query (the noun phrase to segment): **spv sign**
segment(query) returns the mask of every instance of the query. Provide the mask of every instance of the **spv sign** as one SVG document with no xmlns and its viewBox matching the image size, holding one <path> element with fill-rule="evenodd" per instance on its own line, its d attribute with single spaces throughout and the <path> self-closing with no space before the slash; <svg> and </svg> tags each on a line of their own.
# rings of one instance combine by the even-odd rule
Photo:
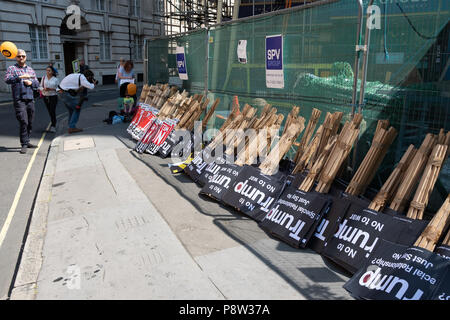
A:
<svg viewBox="0 0 450 320">
<path fill-rule="evenodd" d="M 180 80 L 188 80 L 187 69 L 185 56 L 184 47 L 176 47 L 176 54 L 177 66 Z"/>
<path fill-rule="evenodd" d="M 267 36 L 266 39 L 265 51 L 266 73 L 266 86 L 269 88 L 277 88 L 281 89 L 284 88 L 283 56 L 283 39 L 282 35 L 275 35 L 273 36 Z"/>
</svg>

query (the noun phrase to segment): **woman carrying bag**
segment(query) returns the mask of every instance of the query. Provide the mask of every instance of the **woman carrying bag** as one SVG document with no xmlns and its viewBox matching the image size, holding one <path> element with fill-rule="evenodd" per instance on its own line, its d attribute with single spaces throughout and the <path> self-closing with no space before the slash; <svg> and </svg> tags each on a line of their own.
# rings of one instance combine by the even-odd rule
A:
<svg viewBox="0 0 450 320">
<path fill-rule="evenodd" d="M 58 86 L 59 82 L 55 75 L 56 75 L 56 70 L 51 66 L 46 67 L 46 75 L 42 77 L 40 86 L 39 88 L 42 94 L 43 98 L 45 104 L 51 119 L 51 125 L 50 132 L 55 133 L 56 131 L 56 107 L 58 100 L 58 96 L 56 91 Z"/>
</svg>

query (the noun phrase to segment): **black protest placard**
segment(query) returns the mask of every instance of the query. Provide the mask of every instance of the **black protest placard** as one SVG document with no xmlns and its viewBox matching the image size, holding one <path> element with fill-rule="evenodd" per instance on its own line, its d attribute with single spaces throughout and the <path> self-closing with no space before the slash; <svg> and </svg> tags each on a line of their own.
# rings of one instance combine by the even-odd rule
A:
<svg viewBox="0 0 450 320">
<path fill-rule="evenodd" d="M 434 294 L 433 295 L 431 299 L 434 300 L 450 300 L 450 272 L 448 272 L 445 277 L 441 282 L 441 284 Z M 434 251 L 435 253 L 444 259 L 448 261 L 450 261 L 450 246 L 441 244 L 443 245 L 441 245 L 437 246 Z"/>
<path fill-rule="evenodd" d="M 219 201 L 221 201 L 225 193 L 234 186 L 237 178 L 243 167 L 233 164 L 223 164 L 218 166 L 220 169 L 214 176 L 210 177 L 209 181 L 205 184 L 200 192 L 209 196 Z"/>
<path fill-rule="evenodd" d="M 186 166 L 183 171 L 195 182 L 197 182 L 201 174 L 204 169 L 208 164 L 203 157 L 202 153 L 199 153 L 198 155 L 194 157 L 192 161 L 188 164 Z"/>
<path fill-rule="evenodd" d="M 329 207 L 330 201 L 325 195 L 315 192 L 304 192 L 289 185 L 284 191 L 260 223 L 260 227 L 292 246 L 298 248 L 306 246 L 314 231 L 318 223 L 323 215 Z"/>
<path fill-rule="evenodd" d="M 167 138 L 162 144 L 158 151 L 159 155 L 163 158 L 167 158 L 170 154 L 171 156 L 172 151 L 175 146 L 176 145 L 181 142 L 182 138 L 181 136 L 177 136 L 174 132 L 171 132 L 171 133 Z"/>
<path fill-rule="evenodd" d="M 382 239 L 395 243 L 408 246 L 412 245 L 427 225 L 427 221 L 409 219 L 405 217 L 400 217 L 388 215 L 367 209 L 358 212 L 348 211 L 344 219 L 339 225 L 338 230 L 327 243 L 322 254 L 330 258 L 351 273 L 355 273 L 359 269 L 365 264 L 374 250 Z"/>
<path fill-rule="evenodd" d="M 226 160 L 225 159 L 221 157 L 216 157 L 213 162 L 207 164 L 202 171 L 198 178 L 197 183 L 198 183 L 202 186 L 203 186 L 220 170 L 222 165 L 225 164 Z"/>
<path fill-rule="evenodd" d="M 433 300 L 443 300 L 447 301 L 450 300 L 450 271 L 448 271 L 442 278 L 438 287 L 434 292 L 431 297 L 430 299 Z M 449 261 L 448 257 L 446 260 Z"/>
<path fill-rule="evenodd" d="M 295 175 L 291 174 L 287 175 L 286 180 L 286 184 L 287 186 L 291 186 L 298 189 L 298 188 L 302 183 L 304 179 L 305 179 L 307 174 L 304 172 L 300 172 L 302 173 L 293 174 Z"/>
<path fill-rule="evenodd" d="M 320 221 L 308 245 L 308 247 L 321 254 L 328 242 L 336 232 L 341 221 L 346 216 L 348 212 L 359 212 L 368 206 L 368 201 L 356 197 L 342 192 L 340 196 L 333 196 L 329 195 L 332 200 L 331 206 L 326 215 Z"/>
<path fill-rule="evenodd" d="M 450 246 L 444 245 L 440 245 L 435 248 L 434 252 L 441 256 L 445 259 L 450 259 Z"/>
<path fill-rule="evenodd" d="M 296 163 L 291 160 L 287 158 L 283 158 L 279 163 L 279 168 L 278 166 L 279 171 L 288 175 L 289 174 L 294 170 Z"/>
<path fill-rule="evenodd" d="M 257 221 L 261 221 L 284 189 L 286 176 L 282 174 L 280 174 L 269 176 L 262 174 L 258 168 L 246 165 L 241 171 L 238 176 L 234 187 L 229 190 L 224 195 L 222 199 L 224 203 L 233 207 Z"/>
<path fill-rule="evenodd" d="M 215 162 L 219 164 L 224 163 L 219 156 L 216 157 L 210 149 L 206 147 L 194 157 L 193 161 L 185 167 L 184 171 L 193 181 L 197 182 L 203 186 L 208 180 L 203 179 L 200 183 L 199 180 L 204 171 L 210 164 Z"/>
<path fill-rule="evenodd" d="M 443 294 L 448 297 L 448 275 L 450 271 L 450 261 L 445 259 L 434 253 L 419 247 L 410 247 L 390 242 L 385 240 L 381 240 L 379 245 L 373 253 L 370 258 L 353 276 L 344 286 L 352 295 L 360 299 L 381 300 L 426 300 L 435 299 Z"/>
<path fill-rule="evenodd" d="M 174 137 L 172 138 L 176 141 L 170 152 L 170 156 L 174 157 L 186 159 L 189 157 L 186 155 L 191 155 L 194 151 L 196 147 L 199 143 L 198 139 L 195 139 L 194 132 L 190 132 L 186 130 L 173 130 Z"/>
</svg>

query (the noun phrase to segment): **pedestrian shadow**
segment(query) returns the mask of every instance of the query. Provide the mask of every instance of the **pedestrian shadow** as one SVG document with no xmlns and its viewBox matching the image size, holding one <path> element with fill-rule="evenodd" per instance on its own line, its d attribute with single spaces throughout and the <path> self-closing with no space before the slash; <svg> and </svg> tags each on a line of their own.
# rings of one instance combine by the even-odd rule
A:
<svg viewBox="0 0 450 320">
<path fill-rule="evenodd" d="M 6 147 L 0 146 L 0 152 L 17 152 L 22 148 L 18 147 Z"/>
</svg>

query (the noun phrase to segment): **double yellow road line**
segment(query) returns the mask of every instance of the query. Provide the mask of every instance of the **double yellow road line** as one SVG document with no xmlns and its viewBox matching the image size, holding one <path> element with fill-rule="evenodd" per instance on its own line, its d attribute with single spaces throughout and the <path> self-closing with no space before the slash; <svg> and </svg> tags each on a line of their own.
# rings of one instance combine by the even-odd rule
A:
<svg viewBox="0 0 450 320">
<path fill-rule="evenodd" d="M 9 211 L 6 219 L 2 228 L 0 232 L 0 249 L 5 239 L 13 218 L 22 193 L 29 174 L 31 170 L 33 164 L 36 158 L 36 156 L 45 138 L 47 132 L 50 128 L 51 124 L 49 123 L 46 129 L 42 135 L 36 149 L 35 149 L 24 174 L 21 180 L 17 191 L 16 192 L 14 199 Z"/>
</svg>

